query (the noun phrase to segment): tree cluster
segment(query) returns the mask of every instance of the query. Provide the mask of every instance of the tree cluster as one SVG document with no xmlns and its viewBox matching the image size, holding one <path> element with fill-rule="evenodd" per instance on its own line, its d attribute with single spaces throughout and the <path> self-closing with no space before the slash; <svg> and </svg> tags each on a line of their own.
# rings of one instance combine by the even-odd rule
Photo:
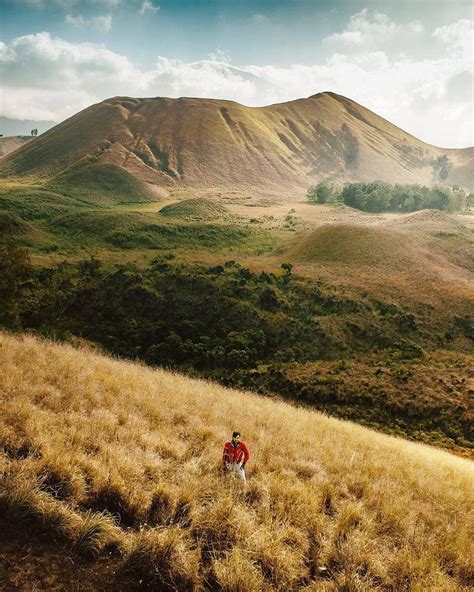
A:
<svg viewBox="0 0 474 592">
<path fill-rule="evenodd" d="M 436 209 L 449 212 L 459 212 L 469 209 L 472 199 L 472 194 L 468 195 L 460 186 L 447 187 L 438 185 L 431 187 L 412 184 L 397 184 L 393 185 L 379 181 L 364 183 L 346 183 L 341 190 L 329 183 L 322 181 L 308 189 L 307 195 L 308 201 L 321 204 L 329 202 L 341 202 L 349 206 L 363 211 L 375 213 L 384 212 L 412 212 L 424 209 Z"/>
</svg>

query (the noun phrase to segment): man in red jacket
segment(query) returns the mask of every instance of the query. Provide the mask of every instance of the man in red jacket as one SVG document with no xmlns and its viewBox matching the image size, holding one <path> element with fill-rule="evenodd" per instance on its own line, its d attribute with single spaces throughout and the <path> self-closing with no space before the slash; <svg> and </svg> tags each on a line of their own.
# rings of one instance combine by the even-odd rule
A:
<svg viewBox="0 0 474 592">
<path fill-rule="evenodd" d="M 223 468 L 224 472 L 235 473 L 244 481 L 246 480 L 245 471 L 244 472 L 245 466 L 249 459 L 250 455 L 247 446 L 240 439 L 240 432 L 235 431 L 232 435 L 232 439 L 225 443 L 223 453 Z"/>
</svg>

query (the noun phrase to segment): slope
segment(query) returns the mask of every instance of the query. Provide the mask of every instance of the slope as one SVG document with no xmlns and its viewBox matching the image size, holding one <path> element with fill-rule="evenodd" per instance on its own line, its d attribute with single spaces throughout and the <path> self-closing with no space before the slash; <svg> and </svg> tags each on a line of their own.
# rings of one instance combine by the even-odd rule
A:
<svg viewBox="0 0 474 592">
<path fill-rule="evenodd" d="M 32 140 L 32 136 L 9 136 L 5 137 L 0 137 L 0 158 L 1 158 L 12 152 L 26 143 Z"/>
<path fill-rule="evenodd" d="M 16 337 L 0 334 L 1 462 L 4 486 L 0 489 L 0 515 L 3 527 L 15 538 L 21 536 L 21 524 L 29 526 L 30 555 L 36 558 L 22 574 L 24 551 L 12 557 L 12 541 L 0 540 L 0 559 L 9 558 L 9 571 L 0 569 L 0 582 L 5 589 L 21 581 L 20 591 L 54 581 L 57 589 L 81 568 L 85 590 L 95 590 L 98 579 L 103 590 L 230 590 L 260 591 L 398 590 L 467 591 L 474 582 L 472 543 L 472 463 L 437 450 L 387 436 L 287 404 L 138 365 L 109 359 L 87 349 L 79 350 L 23 336 Z M 238 427 L 251 448 L 247 488 L 219 474 L 221 445 L 230 432 Z M 58 549 L 72 561 L 58 562 Z"/>
<path fill-rule="evenodd" d="M 143 181 L 165 186 L 183 185 L 211 189 L 264 189 L 273 193 L 291 190 L 301 191 L 317 179 L 324 178 L 338 181 L 379 179 L 391 182 L 418 183 L 430 184 L 432 180 L 434 159 L 444 154 L 449 158 L 451 169 L 447 182 L 455 181 L 464 185 L 471 185 L 473 155 L 471 150 L 445 150 L 425 144 L 356 103 L 333 93 L 326 92 L 304 99 L 258 108 L 251 108 L 230 101 L 192 98 L 170 99 L 164 98 L 142 99 L 116 97 L 90 107 L 42 135 L 28 145 L 2 160 L 0 170 L 1 175 L 18 176 L 49 177 L 65 171 L 83 158 L 92 156 L 100 162 L 113 164 L 125 169 Z"/>
</svg>

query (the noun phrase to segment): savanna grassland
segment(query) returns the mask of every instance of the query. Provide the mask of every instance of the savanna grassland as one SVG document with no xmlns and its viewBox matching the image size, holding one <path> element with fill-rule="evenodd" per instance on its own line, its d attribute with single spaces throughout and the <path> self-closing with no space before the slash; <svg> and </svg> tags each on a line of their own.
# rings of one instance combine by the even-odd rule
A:
<svg viewBox="0 0 474 592">
<path fill-rule="evenodd" d="M 474 585 L 472 463 L 437 449 L 391 437 L 302 408 L 165 371 L 105 357 L 87 348 L 77 349 L 32 337 L 0 334 L 0 368 L 2 467 L 0 506 L 2 525 L 9 538 L 0 540 L 0 583 L 3 590 L 214 590 L 237 591 L 293 590 L 402 591 L 467 591 Z M 219 473 L 221 448 L 231 430 L 240 428 L 251 452 L 247 487 Z"/>
</svg>

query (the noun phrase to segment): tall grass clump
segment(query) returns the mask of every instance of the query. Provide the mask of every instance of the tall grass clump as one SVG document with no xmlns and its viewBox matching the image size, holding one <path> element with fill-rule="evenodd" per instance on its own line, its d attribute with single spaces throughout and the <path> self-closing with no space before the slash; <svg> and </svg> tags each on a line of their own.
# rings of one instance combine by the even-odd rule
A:
<svg viewBox="0 0 474 592">
<path fill-rule="evenodd" d="M 122 361 L 27 336 L 15 337 L 0 333 L 0 474 L 0 519 L 12 524 L 26 524 L 33 536 L 45 535 L 91 561 L 107 562 L 111 549 L 120 562 L 118 577 L 130 583 L 129 589 L 158 590 L 223 590 L 228 592 L 309 590 L 466 592 L 474 586 L 473 509 L 473 463 L 436 449 L 395 438 L 278 401 Z M 233 429 L 240 429 L 251 450 L 247 485 L 220 474 L 221 446 Z"/>
</svg>

